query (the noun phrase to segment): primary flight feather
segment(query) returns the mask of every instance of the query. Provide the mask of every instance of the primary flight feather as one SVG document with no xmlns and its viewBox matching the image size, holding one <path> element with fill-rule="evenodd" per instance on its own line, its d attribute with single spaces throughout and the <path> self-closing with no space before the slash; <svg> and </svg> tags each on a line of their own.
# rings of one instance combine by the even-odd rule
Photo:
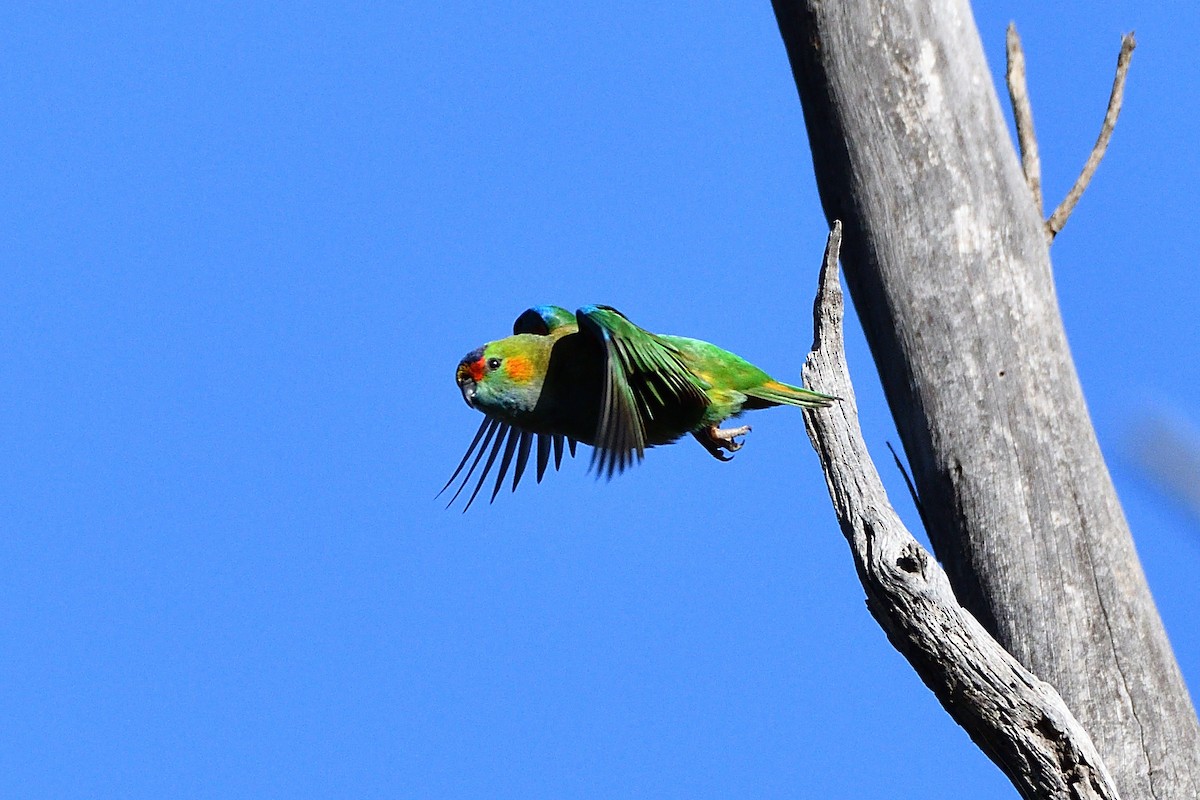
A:
<svg viewBox="0 0 1200 800">
<path fill-rule="evenodd" d="M 511 465 L 513 469 L 512 490 L 518 485 L 536 444 L 536 478 L 540 483 L 553 452 L 556 470 L 560 465 L 565 443 L 573 456 L 577 441 L 593 446 L 592 466 L 607 477 L 628 467 L 650 447 L 671 443 L 689 432 L 713 456 L 725 462 L 742 444 L 736 439 L 750 431 L 749 426 L 721 430 L 720 423 L 745 411 L 783 405 L 817 408 L 829 405 L 836 398 L 777 381 L 739 356 L 701 340 L 646 332 L 612 307 L 595 305 L 578 309 L 574 314 L 561 307 L 546 305 L 526 309 L 514 322 L 513 335 L 478 347 L 459 362 L 455 377 L 466 403 L 486 415 L 464 457 L 442 491 L 450 487 L 475 454 L 450 504 L 461 494 L 486 454 L 486 460 L 464 510 L 474 501 L 499 456 L 500 462 L 491 497 L 494 501 Z"/>
</svg>

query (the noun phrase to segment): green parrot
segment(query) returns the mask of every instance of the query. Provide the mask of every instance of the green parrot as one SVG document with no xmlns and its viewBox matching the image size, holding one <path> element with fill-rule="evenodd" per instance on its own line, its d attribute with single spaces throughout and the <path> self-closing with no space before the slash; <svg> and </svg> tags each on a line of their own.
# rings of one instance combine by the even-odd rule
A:
<svg viewBox="0 0 1200 800">
<path fill-rule="evenodd" d="M 473 503 L 502 448 L 503 454 L 491 497 L 493 502 L 516 455 L 512 489 L 516 490 L 537 439 L 537 482 L 542 480 L 553 447 L 555 468 L 560 467 L 565 440 L 573 457 L 577 441 L 594 446 L 591 467 L 610 478 L 643 457 L 644 449 L 674 442 L 688 432 L 716 458 L 726 462 L 743 445 L 737 438 L 750 432 L 750 426 L 722 429 L 719 424 L 744 412 L 783 404 L 809 408 L 825 407 L 837 398 L 778 381 L 737 355 L 701 340 L 647 332 L 612 307 L 592 304 L 572 313 L 560 306 L 542 305 L 525 310 L 515 321 L 512 336 L 489 343 L 470 352 L 457 366 L 456 381 L 467 404 L 486 415 L 467 451 L 442 493 L 453 484 L 474 452 L 475 458 L 450 502 L 457 500 L 491 444 L 490 453 L 464 511 Z"/>
</svg>

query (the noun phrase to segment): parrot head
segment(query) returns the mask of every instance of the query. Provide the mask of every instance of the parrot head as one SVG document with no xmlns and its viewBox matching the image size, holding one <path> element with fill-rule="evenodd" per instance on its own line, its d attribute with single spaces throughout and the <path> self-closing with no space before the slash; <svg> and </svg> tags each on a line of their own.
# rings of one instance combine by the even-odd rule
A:
<svg viewBox="0 0 1200 800">
<path fill-rule="evenodd" d="M 544 364 L 539 369 L 540 340 L 547 338 L 528 334 L 520 334 L 489 343 L 472 351 L 459 362 L 456 371 L 456 381 L 467 405 L 487 414 L 507 419 L 532 410 L 537 401 L 544 373 Z"/>
</svg>

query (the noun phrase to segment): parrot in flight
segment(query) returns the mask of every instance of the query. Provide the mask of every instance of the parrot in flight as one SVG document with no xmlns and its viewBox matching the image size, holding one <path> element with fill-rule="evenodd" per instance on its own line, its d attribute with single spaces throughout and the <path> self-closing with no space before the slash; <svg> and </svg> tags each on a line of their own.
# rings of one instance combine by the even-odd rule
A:
<svg viewBox="0 0 1200 800">
<path fill-rule="evenodd" d="M 448 506 L 462 493 L 486 452 L 487 460 L 464 510 L 470 507 L 502 449 L 503 453 L 491 497 L 494 502 L 515 455 L 513 491 L 524 473 L 536 439 L 536 479 L 541 482 L 553 447 L 555 468 L 560 468 L 565 440 L 573 457 L 577 441 L 593 446 L 591 467 L 610 478 L 643 457 L 646 448 L 672 443 L 689 432 L 713 457 L 726 462 L 743 445 L 737 438 L 750 432 L 750 426 L 721 429 L 719 424 L 746 411 L 781 405 L 820 409 L 838 398 L 777 381 L 739 356 L 702 340 L 647 332 L 611 306 L 587 305 L 573 314 L 563 307 L 543 305 L 529 308 L 514 321 L 513 335 L 472 350 L 457 366 L 456 382 L 467 405 L 486 415 L 464 456 L 440 494 L 450 487 L 475 452 L 475 458 Z"/>
</svg>

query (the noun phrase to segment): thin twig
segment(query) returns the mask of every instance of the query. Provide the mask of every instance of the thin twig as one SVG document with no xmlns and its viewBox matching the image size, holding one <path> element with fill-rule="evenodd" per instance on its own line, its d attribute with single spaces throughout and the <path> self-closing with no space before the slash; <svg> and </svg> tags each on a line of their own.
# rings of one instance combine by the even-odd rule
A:
<svg viewBox="0 0 1200 800">
<path fill-rule="evenodd" d="M 1046 229 L 1048 240 L 1052 241 L 1061 230 L 1087 187 L 1105 152 L 1121 110 L 1125 82 L 1133 51 L 1136 46 L 1135 36 L 1131 33 L 1123 36 L 1114 81 L 1101 131 L 1089 157 L 1074 185 L 1061 203 L 1046 222 Z"/>
<path fill-rule="evenodd" d="M 1007 30 L 1006 41 L 1007 62 L 1006 79 L 1015 123 L 1025 179 L 1034 197 L 1039 218 L 1044 214 L 1039 154 L 1030 101 L 1027 90 L 1025 60 L 1022 45 L 1014 23 L 1010 23 Z"/>
</svg>

